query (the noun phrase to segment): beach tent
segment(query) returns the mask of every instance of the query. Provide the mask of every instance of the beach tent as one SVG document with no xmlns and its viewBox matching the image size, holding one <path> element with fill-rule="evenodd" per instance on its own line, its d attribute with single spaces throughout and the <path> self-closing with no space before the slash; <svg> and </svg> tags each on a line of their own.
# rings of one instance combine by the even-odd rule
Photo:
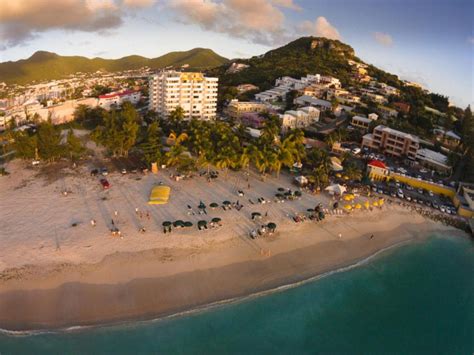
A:
<svg viewBox="0 0 474 355">
<path fill-rule="evenodd" d="M 307 185 L 309 181 L 308 180 L 305 176 L 298 176 L 294 178 L 294 180 L 299 186 L 303 186 Z"/>
<path fill-rule="evenodd" d="M 348 190 L 343 186 L 338 184 L 334 184 L 327 187 L 325 189 L 329 194 L 334 195 L 334 194 L 341 195 Z"/>
<path fill-rule="evenodd" d="M 153 187 L 152 191 L 151 191 L 149 199 L 148 204 L 165 204 L 168 202 L 170 193 L 170 187 L 161 185 Z"/>
<path fill-rule="evenodd" d="M 368 200 L 364 202 L 364 205 L 366 209 L 369 209 L 370 205 L 370 203 Z"/>
<path fill-rule="evenodd" d="M 356 210 L 357 209 L 361 209 L 362 207 L 362 205 L 358 203 L 355 205 Z"/>
<path fill-rule="evenodd" d="M 348 204 L 343 207 L 347 210 L 351 210 L 352 208 L 352 206 Z"/>
<path fill-rule="evenodd" d="M 375 200 L 372 204 L 373 206 L 378 207 L 379 205 L 380 204 L 376 201 Z"/>
</svg>

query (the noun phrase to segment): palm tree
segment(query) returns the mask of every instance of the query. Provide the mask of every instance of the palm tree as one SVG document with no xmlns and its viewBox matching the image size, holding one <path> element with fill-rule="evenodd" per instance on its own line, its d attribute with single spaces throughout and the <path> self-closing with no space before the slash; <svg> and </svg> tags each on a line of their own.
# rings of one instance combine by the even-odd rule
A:
<svg viewBox="0 0 474 355">
<path fill-rule="evenodd" d="M 242 153 L 241 151 L 239 162 L 239 166 L 242 168 L 247 169 L 247 173 L 249 176 L 250 172 L 250 164 L 252 159 L 253 151 L 255 150 L 255 146 L 251 145 L 248 146 L 243 148 Z"/>
<path fill-rule="evenodd" d="M 169 166 L 173 166 L 180 165 L 184 157 L 184 153 L 186 152 L 186 148 L 181 144 L 188 139 L 188 135 L 185 133 L 181 133 L 177 138 L 173 131 L 168 138 L 173 141 L 173 144 L 168 152 L 164 156 L 165 163 Z"/>
<path fill-rule="evenodd" d="M 263 149 L 255 149 L 253 152 L 252 157 L 255 165 L 257 169 L 260 173 L 263 181 L 265 179 L 267 170 L 273 166 L 274 166 L 275 162 L 275 156 L 274 152 L 270 149 L 269 148 L 265 148 Z"/>
</svg>

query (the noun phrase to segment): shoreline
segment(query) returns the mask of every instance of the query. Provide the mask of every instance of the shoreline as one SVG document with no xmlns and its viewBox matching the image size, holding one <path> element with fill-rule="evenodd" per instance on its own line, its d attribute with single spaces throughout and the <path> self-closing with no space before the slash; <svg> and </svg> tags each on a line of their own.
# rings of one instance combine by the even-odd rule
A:
<svg viewBox="0 0 474 355">
<path fill-rule="evenodd" d="M 147 317 L 125 320 L 108 323 L 101 323 L 86 325 L 70 325 L 65 327 L 59 328 L 44 329 L 40 328 L 36 329 L 11 330 L 0 328 L 0 334 L 4 334 L 16 336 L 22 336 L 46 334 L 55 334 L 72 332 L 105 327 L 125 326 L 132 323 L 137 324 L 142 324 L 149 323 L 182 317 L 195 314 L 246 301 L 295 288 L 324 278 L 338 273 L 347 271 L 366 264 L 375 258 L 398 248 L 416 242 L 412 239 L 408 239 L 391 245 L 353 263 L 340 266 L 334 269 L 329 270 L 292 283 L 283 284 L 270 289 L 266 289 L 242 296 L 217 301 L 174 313 L 160 315 L 154 318 L 145 318 Z"/>
<path fill-rule="evenodd" d="M 423 219 L 418 219 L 415 224 L 405 221 L 394 228 L 377 232 L 377 243 L 371 243 L 368 232 L 343 240 L 317 240 L 311 245 L 280 252 L 272 256 L 260 259 L 239 256 L 242 261 L 205 269 L 207 259 L 216 250 L 200 255 L 202 259 L 188 271 L 163 276 L 143 278 L 138 277 L 116 283 L 97 283 L 98 279 L 85 274 L 82 281 L 63 282 L 72 274 L 66 271 L 58 281 L 59 286 L 47 289 L 36 289 L 24 279 L 23 288 L 15 287 L 15 283 L 5 288 L 5 281 L 0 287 L 0 329 L 17 334 L 24 332 L 61 331 L 89 327 L 118 325 L 134 321 L 148 321 L 197 312 L 218 306 L 285 289 L 363 264 L 374 257 L 409 242 L 426 240 L 427 234 L 447 231 L 458 232 L 454 229 Z M 111 272 L 116 275 L 120 270 L 114 269 L 116 265 L 105 258 L 98 270 Z M 140 261 L 140 253 L 134 259 L 139 268 L 147 263 Z M 276 242 L 284 242 L 289 235 L 282 235 Z M 297 237 L 302 239 L 304 233 L 300 230 Z M 233 251 L 225 248 L 218 253 Z M 164 264 L 172 264 L 180 261 L 170 261 Z"/>
</svg>

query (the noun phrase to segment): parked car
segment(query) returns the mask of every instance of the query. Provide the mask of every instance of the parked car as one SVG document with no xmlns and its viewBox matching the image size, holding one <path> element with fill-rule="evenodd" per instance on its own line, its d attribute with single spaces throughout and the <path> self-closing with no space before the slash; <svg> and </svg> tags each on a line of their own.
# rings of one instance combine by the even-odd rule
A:
<svg viewBox="0 0 474 355">
<path fill-rule="evenodd" d="M 352 148 L 352 153 L 356 155 L 358 155 L 361 151 L 361 149 L 359 148 L 354 148 L 353 150 Z"/>
<path fill-rule="evenodd" d="M 108 169 L 106 168 L 101 168 L 100 173 L 101 171 L 101 175 L 106 176 L 108 175 Z"/>
<path fill-rule="evenodd" d="M 435 202 L 433 202 L 432 205 L 433 208 L 436 209 L 440 209 L 440 206 Z"/>
<path fill-rule="evenodd" d="M 433 197 L 434 195 L 435 194 L 431 191 L 428 192 L 429 196 Z"/>
<path fill-rule="evenodd" d="M 405 198 L 407 201 L 411 201 L 412 199 L 410 196 L 406 195 L 405 194 Z"/>
<path fill-rule="evenodd" d="M 121 172 L 123 175 L 127 174 L 127 171 L 124 167 L 121 171 Z"/>
<path fill-rule="evenodd" d="M 33 160 L 32 162 L 32 166 L 38 166 L 40 163 L 40 161 L 38 160 Z"/>
<path fill-rule="evenodd" d="M 397 196 L 402 199 L 404 198 L 404 195 L 402 190 L 400 189 L 398 189 L 397 192 Z"/>
<path fill-rule="evenodd" d="M 100 179 L 100 182 L 104 190 L 106 190 L 110 188 L 110 183 L 106 180 L 108 179 L 102 178 L 104 179 Z"/>
</svg>

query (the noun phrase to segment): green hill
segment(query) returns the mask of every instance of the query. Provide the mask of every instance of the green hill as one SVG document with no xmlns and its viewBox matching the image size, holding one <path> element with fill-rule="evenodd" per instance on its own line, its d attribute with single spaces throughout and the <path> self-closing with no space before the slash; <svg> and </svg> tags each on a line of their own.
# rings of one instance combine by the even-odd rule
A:
<svg viewBox="0 0 474 355">
<path fill-rule="evenodd" d="M 302 37 L 282 47 L 270 51 L 260 56 L 253 57 L 249 59 L 238 59 L 237 62 L 249 65 L 248 68 L 232 75 L 225 72 L 230 65 L 227 63 L 218 68 L 209 71 L 220 78 L 220 83 L 227 86 L 237 85 L 243 83 L 249 83 L 257 85 L 262 89 L 266 89 L 272 86 L 276 78 L 283 76 L 289 76 L 298 77 L 303 76 L 309 73 L 319 73 L 325 75 L 332 75 L 339 78 L 344 83 L 349 83 L 351 69 L 347 61 L 349 59 L 356 59 L 354 51 L 350 46 L 339 41 L 313 37 Z"/>
<path fill-rule="evenodd" d="M 196 48 L 188 51 L 175 52 L 171 52 L 156 58 L 148 58 L 136 55 L 127 56 L 119 59 L 88 58 L 79 56 L 61 56 L 54 53 L 43 51 L 39 51 L 33 54 L 30 58 L 23 60 L 0 63 L 0 82 L 24 84 L 36 81 L 59 79 L 71 74 L 79 72 L 87 73 L 94 72 L 98 70 L 109 71 L 117 71 L 133 69 L 138 69 L 145 66 L 155 69 L 163 68 L 169 66 L 178 67 L 188 63 L 190 68 L 201 69 L 206 69 L 222 65 L 229 60 L 220 56 L 210 49 L 200 48 Z"/>
</svg>

